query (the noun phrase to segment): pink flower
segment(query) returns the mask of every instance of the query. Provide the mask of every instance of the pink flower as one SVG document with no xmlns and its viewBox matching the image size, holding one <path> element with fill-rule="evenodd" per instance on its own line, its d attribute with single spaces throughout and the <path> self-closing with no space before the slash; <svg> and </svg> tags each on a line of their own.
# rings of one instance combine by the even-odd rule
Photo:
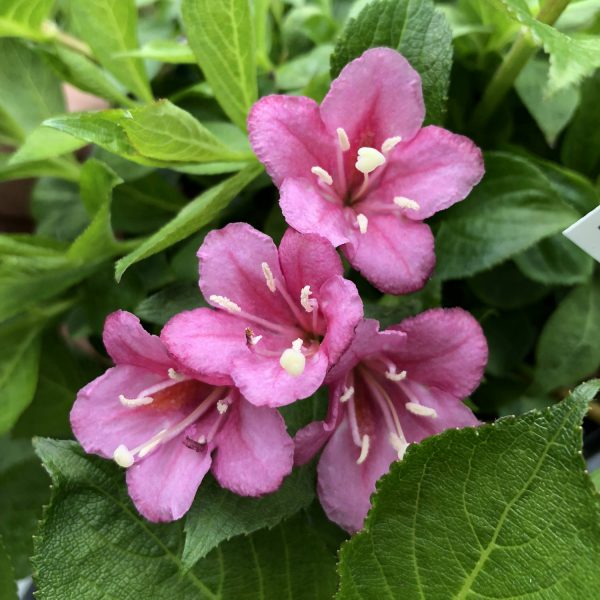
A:
<svg viewBox="0 0 600 600">
<path fill-rule="evenodd" d="M 211 467 L 215 477 L 222 486 L 240 495 L 256 496 L 274 491 L 291 471 L 293 462 L 293 443 L 287 432 L 282 418 L 275 409 L 255 406 L 246 401 L 236 388 L 223 386 L 216 387 L 184 374 L 176 363 L 168 356 L 160 339 L 147 333 L 133 314 L 118 310 L 108 317 L 104 329 L 104 343 L 116 366 L 81 389 L 71 412 L 71 423 L 74 434 L 86 452 L 113 459 L 127 470 L 127 484 L 131 498 L 142 515 L 154 522 L 176 520 L 186 513 L 204 476 Z"/>
<path fill-rule="evenodd" d="M 169 351 L 181 364 L 218 385 L 234 384 L 249 401 L 258 406 L 281 406 L 313 394 L 322 383 L 329 368 L 338 360 L 353 338 L 355 328 L 362 318 L 362 304 L 355 285 L 342 277 L 342 264 L 334 248 L 325 239 L 315 235 L 302 235 L 292 230 L 286 232 L 278 249 L 270 238 L 246 224 L 235 223 L 208 234 L 198 253 L 200 261 L 200 287 L 205 297 L 217 310 L 203 308 L 178 314 L 165 327 L 161 335 Z"/>
<path fill-rule="evenodd" d="M 484 169 L 480 150 L 468 139 L 436 126 L 421 127 L 425 112 L 419 75 L 398 52 L 386 48 L 376 48 L 367 51 L 343 69 L 320 106 L 307 97 L 275 96 L 262 97 L 252 108 L 248 121 L 250 140 L 256 154 L 280 189 L 280 204 L 288 225 L 303 233 L 319 233 L 341 249 L 352 265 L 381 291 L 397 294 L 411 292 L 422 287 L 435 266 L 434 240 L 430 229 L 423 220 L 465 198 L 482 177 Z"/>
<path fill-rule="evenodd" d="M 408 445 L 452 427 L 474 426 L 479 423 L 470 410 L 461 401 L 476 388 L 481 379 L 487 359 L 487 344 L 480 326 L 470 314 L 460 309 L 432 309 L 381 332 L 376 320 L 364 320 L 357 329 L 355 340 L 330 374 L 330 405 L 326 421 L 310 423 L 296 435 L 296 464 L 304 464 L 326 443 L 318 467 L 318 490 L 321 503 L 329 518 L 351 532 L 359 531 L 370 506 L 370 498 L 378 478 L 387 472 L 391 463 L 402 458 Z"/>
</svg>

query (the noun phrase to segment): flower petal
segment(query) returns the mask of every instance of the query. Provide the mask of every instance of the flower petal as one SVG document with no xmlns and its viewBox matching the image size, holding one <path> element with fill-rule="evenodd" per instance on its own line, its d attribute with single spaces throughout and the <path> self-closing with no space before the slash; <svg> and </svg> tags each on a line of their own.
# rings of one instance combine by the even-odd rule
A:
<svg viewBox="0 0 600 600">
<path fill-rule="evenodd" d="M 403 294 L 415 291 L 424 286 L 435 265 L 434 238 L 427 224 L 408 221 L 394 214 L 368 214 L 368 228 L 365 234 L 356 233 L 351 243 L 343 246 L 342 249 L 352 266 L 361 272 L 375 287 L 384 292 L 394 294 Z"/>
<path fill-rule="evenodd" d="M 184 436 L 179 436 L 141 460 L 128 469 L 126 478 L 129 494 L 140 513 L 149 520 L 155 522 L 167 522 L 181 518 L 189 509 L 201 482 L 211 465 L 211 456 L 208 448 L 200 450 L 191 449 L 183 444 Z"/>
<path fill-rule="evenodd" d="M 419 210 L 405 209 L 403 212 L 408 219 L 421 221 L 465 198 L 484 175 L 484 165 L 481 150 L 469 139 L 435 126 L 430 126 L 423 129 L 409 143 L 398 145 L 384 171 L 382 181 L 366 199 L 365 204 L 372 202 L 391 204 L 394 197 L 399 196 L 408 198 L 418 203 Z"/>
<path fill-rule="evenodd" d="M 253 105 L 248 118 L 249 139 L 255 153 L 278 187 L 286 177 L 311 177 L 311 167 L 319 166 L 330 172 L 335 160 L 335 142 L 337 138 L 328 133 L 321 119 L 318 105 L 310 97 L 273 95 L 264 97 Z"/>
<path fill-rule="evenodd" d="M 287 223 L 299 232 L 307 234 L 317 234 L 327 239 L 336 247 L 349 241 L 348 233 L 351 229 L 345 216 L 349 209 L 345 209 L 342 205 L 326 200 L 318 186 L 312 180 L 297 178 L 286 178 L 280 189 L 280 206 Z"/>
<path fill-rule="evenodd" d="M 413 381 L 442 390 L 458 399 L 466 398 L 480 383 L 487 362 L 488 350 L 486 339 L 478 322 L 468 312 L 458 308 L 429 310 L 414 317 L 405 320 L 389 329 L 406 332 L 407 338 L 406 348 L 398 350 L 393 357 L 398 361 L 399 368 L 407 371 L 407 381 Z"/>
<path fill-rule="evenodd" d="M 200 289 L 209 303 L 211 295 L 224 296 L 239 306 L 245 311 L 272 321 L 286 323 L 290 321 L 291 313 L 281 294 L 271 291 L 268 287 L 262 265 L 266 262 L 275 280 L 284 281 L 279 266 L 278 251 L 271 238 L 245 223 L 232 223 L 221 229 L 211 231 L 206 237 L 198 252 L 200 263 Z"/>
<path fill-rule="evenodd" d="M 166 374 L 167 370 L 174 365 L 158 337 L 150 334 L 144 329 L 136 316 L 126 311 L 119 310 L 109 315 L 104 323 L 103 340 L 106 350 L 116 364 L 128 364 L 152 370 Z"/>
<path fill-rule="evenodd" d="M 220 485 L 238 494 L 246 496 L 257 496 L 275 491 L 281 484 L 284 478 L 291 472 L 293 464 L 293 443 L 286 431 L 285 423 L 276 409 L 254 406 L 242 398 L 232 406 L 226 422 L 215 441 L 217 448 L 213 464 L 213 472 Z"/>
<path fill-rule="evenodd" d="M 204 380 L 214 385 L 226 385 L 232 382 L 229 374 L 233 360 L 243 353 L 247 352 L 244 322 L 237 318 L 224 312 L 203 308 L 179 313 L 166 324 L 161 333 L 161 338 L 170 354 L 186 369 L 201 376 Z"/>
<path fill-rule="evenodd" d="M 379 149 L 386 139 L 400 135 L 403 140 L 409 140 L 416 134 L 422 123 L 425 113 L 420 77 L 403 56 L 396 51 L 388 48 L 374 48 L 367 51 L 360 57 L 347 64 L 332 84 L 330 90 L 321 104 L 321 116 L 330 132 L 335 132 L 338 127 L 344 128 L 351 142 L 351 150 L 355 154 L 359 146 L 370 146 Z"/>
</svg>

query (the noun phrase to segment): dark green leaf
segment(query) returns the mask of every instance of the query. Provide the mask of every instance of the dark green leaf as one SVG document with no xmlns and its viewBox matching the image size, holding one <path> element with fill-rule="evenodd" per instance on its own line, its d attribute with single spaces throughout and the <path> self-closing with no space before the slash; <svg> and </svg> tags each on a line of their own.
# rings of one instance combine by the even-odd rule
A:
<svg viewBox="0 0 600 600">
<path fill-rule="evenodd" d="M 15 574 L 8 555 L 0 536 L 0 597 L 6 600 L 18 600 L 17 589 L 15 578 Z"/>
<path fill-rule="evenodd" d="M 142 319 L 154 324 L 163 325 L 177 313 L 187 310 L 191 310 L 206 305 L 200 293 L 197 283 L 177 283 L 161 290 L 143 300 L 135 309 L 135 314 Z"/>
</svg>

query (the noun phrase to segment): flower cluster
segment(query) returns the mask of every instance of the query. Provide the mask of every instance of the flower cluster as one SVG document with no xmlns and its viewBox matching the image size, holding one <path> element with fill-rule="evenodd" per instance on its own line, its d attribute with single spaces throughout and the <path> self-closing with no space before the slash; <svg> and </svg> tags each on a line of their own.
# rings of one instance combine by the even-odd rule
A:
<svg viewBox="0 0 600 600">
<path fill-rule="evenodd" d="M 211 307 L 176 314 L 157 337 L 146 332 L 136 317 L 121 310 L 107 317 L 103 342 L 115 365 L 80 391 L 71 414 L 72 429 L 85 450 L 112 459 L 127 470 L 127 486 L 137 509 L 152 522 L 179 519 L 189 508 L 209 468 L 220 485 L 240 495 L 257 496 L 275 491 L 296 464 L 304 464 L 323 448 L 318 467 L 318 492 L 327 516 L 351 532 L 361 528 L 377 479 L 405 454 L 407 446 L 450 427 L 474 426 L 479 422 L 461 401 L 479 384 L 487 357 L 487 344 L 477 321 L 462 309 L 432 309 L 380 332 L 377 321 L 363 318 L 363 306 L 355 284 L 344 278 L 343 264 L 335 249 L 338 245 L 351 264 L 381 291 L 398 294 L 420 289 L 431 273 L 435 259 L 432 233 L 422 220 L 464 198 L 483 175 L 481 153 L 469 140 L 437 127 L 422 127 L 424 107 L 419 76 L 399 53 L 376 47 L 346 66 L 320 106 L 302 97 L 268 96 L 256 103 L 249 116 L 250 141 L 279 189 L 281 208 L 289 226 L 278 248 L 269 237 L 244 223 L 234 223 L 208 234 L 199 250 L 200 290 Z M 323 383 L 330 388 L 327 419 L 308 424 L 291 439 L 277 408 L 310 397 Z"/>
</svg>

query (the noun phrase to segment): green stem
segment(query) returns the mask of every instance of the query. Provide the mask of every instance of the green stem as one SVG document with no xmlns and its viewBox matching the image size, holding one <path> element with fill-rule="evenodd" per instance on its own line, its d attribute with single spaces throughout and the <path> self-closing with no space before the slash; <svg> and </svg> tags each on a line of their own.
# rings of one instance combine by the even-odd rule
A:
<svg viewBox="0 0 600 600">
<path fill-rule="evenodd" d="M 530 35 L 529 31 L 523 31 L 518 36 L 487 86 L 481 99 L 474 112 L 470 129 L 475 130 L 482 128 L 493 114 L 505 96 L 512 87 L 518 75 L 529 60 L 535 53 L 537 48 Z M 549 25 L 553 25 L 571 1 L 569 0 L 546 0 L 536 17 L 539 22 Z"/>
<path fill-rule="evenodd" d="M 94 60 L 94 56 L 89 46 L 80 40 L 60 30 L 54 22 L 50 21 L 45 21 L 42 26 L 43 33 L 51 39 L 71 50 L 73 50 L 81 54 L 90 59 Z"/>
</svg>

